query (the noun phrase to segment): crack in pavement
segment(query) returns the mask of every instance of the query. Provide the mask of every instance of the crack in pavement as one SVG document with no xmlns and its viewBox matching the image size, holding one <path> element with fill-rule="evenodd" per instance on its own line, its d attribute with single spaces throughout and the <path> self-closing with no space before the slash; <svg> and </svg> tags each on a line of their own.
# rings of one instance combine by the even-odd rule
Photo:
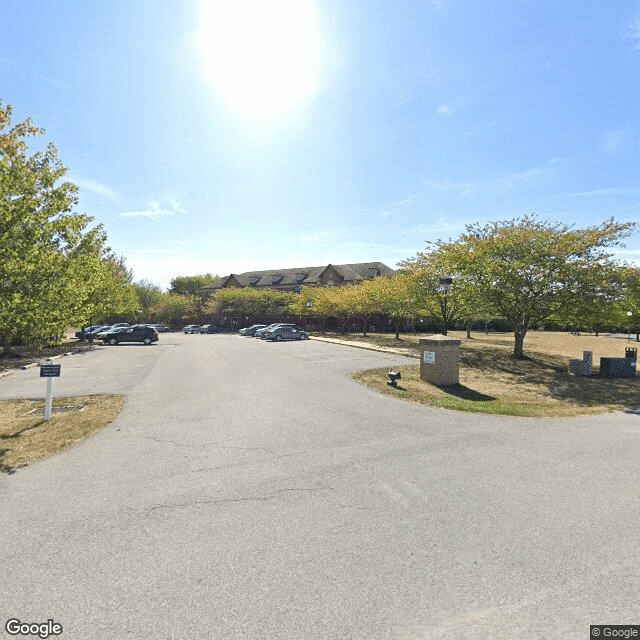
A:
<svg viewBox="0 0 640 640">
<path fill-rule="evenodd" d="M 329 490 L 334 491 L 334 487 L 300 487 L 298 488 L 292 487 L 275 490 L 275 493 L 264 496 L 253 496 L 232 498 L 192 501 L 180 503 L 159 505 L 152 507 L 146 513 L 148 515 L 157 510 L 166 509 L 173 509 L 186 508 L 201 505 L 213 505 L 233 503 L 257 501 L 262 502 L 278 497 L 278 494 L 286 492 L 312 492 Z"/>
<path fill-rule="evenodd" d="M 184 445 L 180 443 L 173 441 L 174 440 L 155 438 L 157 437 L 147 435 L 145 438 L 153 440 L 160 443 L 168 443 L 172 444 L 177 447 L 182 448 L 184 448 Z"/>
</svg>

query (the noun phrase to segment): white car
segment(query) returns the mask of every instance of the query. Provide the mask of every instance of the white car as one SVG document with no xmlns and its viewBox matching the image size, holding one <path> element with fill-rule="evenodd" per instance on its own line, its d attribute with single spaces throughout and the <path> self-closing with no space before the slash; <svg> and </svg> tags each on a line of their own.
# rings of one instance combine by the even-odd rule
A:
<svg viewBox="0 0 640 640">
<path fill-rule="evenodd" d="M 185 334 L 192 333 L 199 333 L 200 325 L 188 325 L 183 328 L 183 330 Z"/>
</svg>

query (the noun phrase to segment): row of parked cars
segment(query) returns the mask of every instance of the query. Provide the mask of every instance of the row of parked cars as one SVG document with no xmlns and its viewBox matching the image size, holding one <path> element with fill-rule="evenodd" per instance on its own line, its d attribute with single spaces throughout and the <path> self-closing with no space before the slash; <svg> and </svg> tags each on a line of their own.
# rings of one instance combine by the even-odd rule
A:
<svg viewBox="0 0 640 640">
<path fill-rule="evenodd" d="M 299 328 L 296 324 L 286 323 L 275 323 L 270 325 L 256 324 L 239 330 L 239 335 L 250 336 L 266 340 L 280 341 L 285 340 L 304 340 L 309 338 L 309 333 Z"/>
<path fill-rule="evenodd" d="M 102 340 L 105 344 L 116 345 L 122 342 L 140 342 L 144 344 L 151 344 L 159 339 L 158 333 L 170 330 L 165 325 L 157 324 L 137 324 L 131 325 L 127 323 L 117 323 L 114 325 L 93 325 L 85 328 L 75 334 L 78 339 L 92 342 L 95 340 Z"/>
<path fill-rule="evenodd" d="M 204 334 L 221 333 L 225 331 L 224 327 L 211 324 L 199 325 L 192 324 L 186 326 L 182 329 L 185 334 L 192 334 L 199 333 Z"/>
</svg>

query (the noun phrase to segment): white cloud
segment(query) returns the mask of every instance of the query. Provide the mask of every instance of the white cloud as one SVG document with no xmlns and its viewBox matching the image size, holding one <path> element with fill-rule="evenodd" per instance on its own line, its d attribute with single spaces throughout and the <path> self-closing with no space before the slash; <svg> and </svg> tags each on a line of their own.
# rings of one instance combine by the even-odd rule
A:
<svg viewBox="0 0 640 640">
<path fill-rule="evenodd" d="M 171 209 L 162 209 L 157 201 L 151 201 L 148 209 L 132 211 L 120 212 L 118 215 L 122 217 L 144 217 L 156 220 L 161 217 L 165 216 L 169 216 L 177 214 L 186 213 L 186 210 L 181 207 L 179 203 L 172 201 L 170 202 Z"/>
<path fill-rule="evenodd" d="M 438 106 L 436 110 L 438 114 L 446 117 L 450 117 L 454 115 L 455 111 L 451 103 L 445 103 Z"/>
<path fill-rule="evenodd" d="M 421 199 L 421 195 L 417 193 L 413 193 L 402 199 L 394 202 L 390 203 L 389 207 L 393 208 L 398 207 L 405 207 L 414 204 L 418 203 Z"/>
<path fill-rule="evenodd" d="M 312 232 L 298 235 L 292 239 L 292 242 L 299 244 L 318 244 L 330 241 L 334 241 L 339 232 L 331 230 L 324 230 L 322 231 Z"/>
<path fill-rule="evenodd" d="M 534 166 L 528 169 L 494 178 L 470 181 L 459 181 L 424 179 L 423 184 L 433 191 L 457 191 L 459 199 L 476 190 L 481 189 L 508 189 L 513 188 L 519 185 L 528 183 L 551 174 L 554 166 L 559 164 L 563 161 L 558 158 L 553 158 L 542 164 Z"/>
<path fill-rule="evenodd" d="M 412 227 L 403 229 L 401 232 L 402 235 L 407 235 L 422 241 L 426 239 L 434 239 L 443 236 L 450 237 L 457 236 L 465 230 L 467 222 L 458 220 L 454 221 L 446 220 L 444 216 L 440 216 L 439 219 L 428 224 L 416 225 Z"/>
<path fill-rule="evenodd" d="M 602 147 L 605 152 L 611 154 L 621 149 L 629 141 L 636 131 L 630 128 L 621 128 L 623 129 L 609 130 L 604 131 L 602 137 Z"/>
<path fill-rule="evenodd" d="M 463 96 L 457 98 L 441 104 L 436 108 L 436 113 L 444 117 L 451 117 L 453 116 L 464 107 L 467 101 L 467 98 Z"/>
<path fill-rule="evenodd" d="M 373 214 L 373 218 L 379 220 L 385 220 L 393 218 L 397 216 L 397 212 L 396 212 L 389 210 L 386 210 Z"/>
<path fill-rule="evenodd" d="M 448 4 L 449 4 L 450 0 L 422 0 L 422 2 L 430 5 L 439 12 L 442 13 L 446 9 Z"/>
<path fill-rule="evenodd" d="M 491 133 L 495 130 L 497 126 L 497 122 L 488 122 L 474 128 L 465 130 L 463 132 L 463 136 L 466 138 L 473 138 L 481 136 L 487 134 Z"/>
<path fill-rule="evenodd" d="M 26 67 L 21 63 L 6 57 L 0 55 L 0 66 L 14 73 L 27 76 L 41 83 L 49 85 L 56 88 L 64 89 L 68 89 L 69 85 L 59 80 L 42 74 L 30 68 Z"/>
<path fill-rule="evenodd" d="M 623 37 L 631 41 L 632 43 L 628 51 L 635 52 L 640 51 L 640 14 L 634 17 L 631 21 L 623 30 Z"/>
<path fill-rule="evenodd" d="M 116 191 L 102 183 L 92 179 L 79 176 L 74 176 L 69 179 L 79 187 L 81 191 L 87 191 L 105 198 L 115 203 L 120 202 L 120 196 Z"/>
<path fill-rule="evenodd" d="M 578 192 L 568 192 L 557 194 L 553 197 L 602 197 L 622 195 L 632 195 L 640 193 L 640 189 L 634 188 L 615 187 L 613 188 L 608 188 L 593 190 L 589 190 Z"/>
<path fill-rule="evenodd" d="M 141 255 L 182 255 L 186 252 L 176 250 L 168 249 L 144 249 L 134 249 L 129 251 L 128 254 Z"/>
</svg>

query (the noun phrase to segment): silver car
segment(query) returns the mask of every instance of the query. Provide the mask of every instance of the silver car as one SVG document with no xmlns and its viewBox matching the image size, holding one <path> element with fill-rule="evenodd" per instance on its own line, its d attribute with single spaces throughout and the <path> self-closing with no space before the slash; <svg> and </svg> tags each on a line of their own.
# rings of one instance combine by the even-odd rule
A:
<svg viewBox="0 0 640 640">
<path fill-rule="evenodd" d="M 266 330 L 262 335 L 261 338 L 265 340 L 281 341 L 284 340 L 303 340 L 308 339 L 309 335 L 306 331 L 301 330 L 296 327 L 282 325 L 274 328 Z"/>
<path fill-rule="evenodd" d="M 183 332 L 186 334 L 189 333 L 193 334 L 195 333 L 199 333 L 200 325 L 188 325 L 183 328 Z"/>
</svg>

